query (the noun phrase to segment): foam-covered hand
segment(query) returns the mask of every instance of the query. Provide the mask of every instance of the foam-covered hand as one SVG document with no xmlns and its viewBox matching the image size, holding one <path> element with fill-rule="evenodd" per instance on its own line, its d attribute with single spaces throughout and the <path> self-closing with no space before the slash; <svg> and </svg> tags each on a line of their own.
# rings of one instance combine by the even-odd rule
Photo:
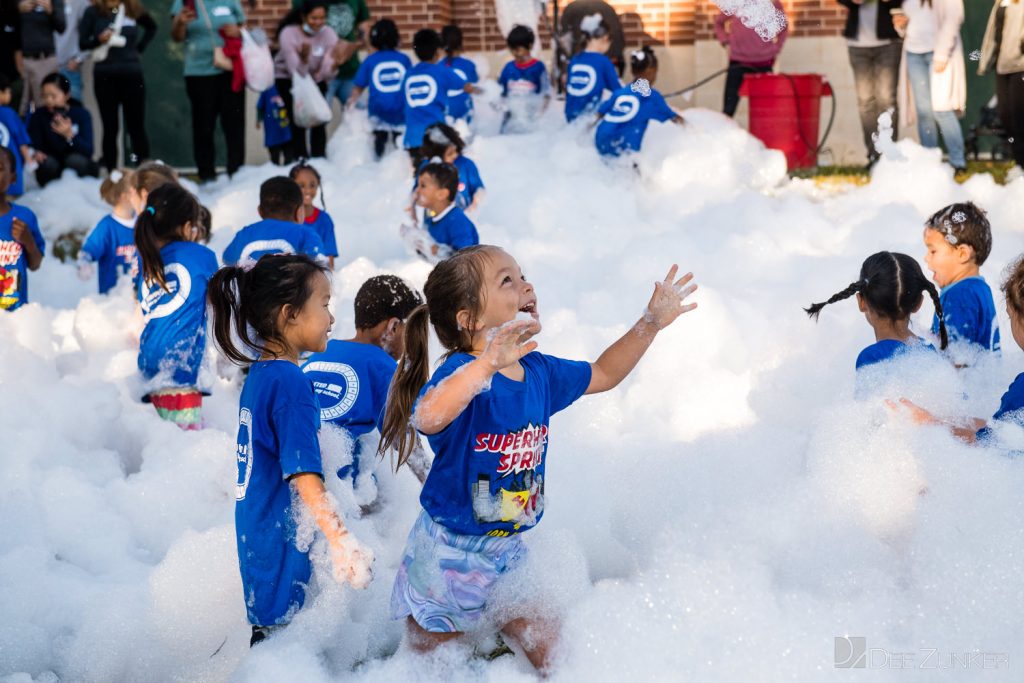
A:
<svg viewBox="0 0 1024 683">
<path fill-rule="evenodd" d="M 366 588 L 372 580 L 372 567 L 374 560 L 373 552 L 365 547 L 350 533 L 346 533 L 332 548 L 333 576 L 340 583 L 347 583 L 354 588 L 361 590 Z"/>
<path fill-rule="evenodd" d="M 516 363 L 524 356 L 536 349 L 539 344 L 529 340 L 541 331 L 541 324 L 535 320 L 514 319 L 491 331 L 488 342 L 480 358 L 489 363 L 496 371 Z"/>
<path fill-rule="evenodd" d="M 645 320 L 655 325 L 660 331 L 676 320 L 679 316 L 696 308 L 697 303 L 687 304 L 683 301 L 697 289 L 696 283 L 691 284 L 693 277 L 692 273 L 688 273 L 677 280 L 674 279 L 678 272 L 678 265 L 673 265 L 664 280 L 655 283 L 655 289 L 645 313 Z"/>
</svg>

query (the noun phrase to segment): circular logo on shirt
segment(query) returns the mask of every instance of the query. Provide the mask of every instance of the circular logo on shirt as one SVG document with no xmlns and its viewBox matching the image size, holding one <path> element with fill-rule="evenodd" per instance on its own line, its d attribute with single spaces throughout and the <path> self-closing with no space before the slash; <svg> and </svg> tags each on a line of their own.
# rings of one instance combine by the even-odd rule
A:
<svg viewBox="0 0 1024 683">
<path fill-rule="evenodd" d="M 438 93 L 438 86 L 433 77 L 424 74 L 412 75 L 406 80 L 405 91 L 407 104 L 413 108 L 423 107 L 433 103 Z"/>
<path fill-rule="evenodd" d="M 372 83 L 377 90 L 382 93 L 394 93 L 400 90 L 405 75 L 406 69 L 400 62 L 392 61 L 384 61 L 376 65 L 373 70 L 371 77 Z"/>
<path fill-rule="evenodd" d="M 314 379 L 313 384 L 321 410 L 321 420 L 327 422 L 340 418 L 350 411 L 358 398 L 360 385 L 358 375 L 352 367 L 344 363 L 323 361 L 314 361 L 306 365 L 302 370 L 306 373 L 322 373 L 327 376 L 319 381 Z"/>
<path fill-rule="evenodd" d="M 150 320 L 165 317 L 173 313 L 182 307 L 188 299 L 191 289 L 191 277 L 187 269 L 179 263 L 170 263 L 164 267 L 164 276 L 166 283 L 166 290 L 156 282 L 144 282 L 142 286 L 143 291 L 141 306 L 145 319 Z"/>
<path fill-rule="evenodd" d="M 257 254 L 261 257 L 269 253 L 278 254 L 292 254 L 297 252 L 290 242 L 284 239 L 270 239 L 268 240 L 256 240 L 246 245 L 243 249 L 239 257 L 239 264 L 248 260 L 259 260 L 253 255 Z"/>
<path fill-rule="evenodd" d="M 252 471 L 253 457 L 252 416 L 249 408 L 241 408 L 239 416 L 239 430 L 237 440 L 236 455 L 237 467 L 236 500 L 244 500 Z"/>
<path fill-rule="evenodd" d="M 617 97 L 613 106 L 609 112 L 605 115 L 604 120 L 613 123 L 625 123 L 635 118 L 640 108 L 640 101 L 635 95 L 625 94 Z"/>
<path fill-rule="evenodd" d="M 11 138 L 10 133 L 7 127 L 2 123 L 0 123 L 0 146 L 8 147 Z"/>
<path fill-rule="evenodd" d="M 458 89 L 448 90 L 447 94 L 450 98 L 453 97 L 457 97 L 461 95 L 466 91 L 460 88 Z M 459 68 L 453 68 L 453 71 L 465 81 L 469 80 L 465 71 Z"/>
<path fill-rule="evenodd" d="M 342 2 L 329 5 L 328 10 L 327 23 L 335 32 L 339 38 L 347 39 L 353 31 L 355 27 L 355 14 L 352 9 L 347 3 Z"/>
<path fill-rule="evenodd" d="M 596 71 L 592 66 L 584 64 L 575 64 L 570 69 L 566 90 L 569 95 L 576 97 L 586 96 L 592 92 L 597 82 L 597 76 Z"/>
</svg>

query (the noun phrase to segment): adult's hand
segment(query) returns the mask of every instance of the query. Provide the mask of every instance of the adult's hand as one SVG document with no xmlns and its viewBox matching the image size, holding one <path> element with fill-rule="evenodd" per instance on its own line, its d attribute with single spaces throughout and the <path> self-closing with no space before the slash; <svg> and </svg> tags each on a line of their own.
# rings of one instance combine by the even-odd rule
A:
<svg viewBox="0 0 1024 683">
<path fill-rule="evenodd" d="M 933 64 L 933 69 L 935 73 L 943 73 L 948 66 L 948 62 L 944 61 L 935 60 Z"/>
<path fill-rule="evenodd" d="M 108 43 L 113 35 L 113 31 L 108 28 L 101 33 L 98 37 L 98 41 L 102 44 Z"/>
<path fill-rule="evenodd" d="M 311 50 L 311 44 L 303 42 L 300 46 L 297 53 L 302 63 L 307 63 Z"/>
<path fill-rule="evenodd" d="M 73 125 L 69 118 L 61 114 L 57 114 L 52 118 L 51 127 L 53 131 L 70 142 L 74 138 Z"/>
<path fill-rule="evenodd" d="M 892 19 L 894 27 L 897 31 L 901 31 L 905 30 L 909 23 L 909 17 L 904 14 L 893 15 Z"/>
<path fill-rule="evenodd" d="M 183 42 L 186 36 L 188 24 L 196 20 L 197 15 L 194 9 L 186 6 L 173 18 L 171 33 L 172 39 L 176 42 Z"/>
<path fill-rule="evenodd" d="M 358 50 L 358 43 L 340 39 L 333 49 L 332 54 L 335 64 L 343 64 L 349 61 Z"/>
</svg>

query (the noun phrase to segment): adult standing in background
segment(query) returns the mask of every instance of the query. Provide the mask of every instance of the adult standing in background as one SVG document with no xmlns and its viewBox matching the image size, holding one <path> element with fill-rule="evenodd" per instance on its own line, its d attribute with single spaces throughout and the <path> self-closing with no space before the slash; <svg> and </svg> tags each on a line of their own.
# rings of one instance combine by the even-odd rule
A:
<svg viewBox="0 0 1024 683">
<path fill-rule="evenodd" d="M 328 0 L 326 5 L 327 9 L 327 24 L 337 35 L 339 40 L 333 52 L 334 61 L 339 67 L 328 89 L 328 102 L 333 97 L 338 97 L 343 110 L 354 86 L 354 80 L 360 64 L 358 50 L 366 48 L 366 39 L 369 34 L 370 13 L 365 0 Z M 293 8 L 301 7 L 301 0 L 293 0 Z"/>
<path fill-rule="evenodd" d="M 119 115 L 123 111 L 124 122 L 130 139 L 131 153 L 125 155 L 129 165 L 135 166 L 150 155 L 149 142 L 145 127 L 145 83 L 141 59 L 141 54 L 157 32 L 157 25 L 138 0 L 94 0 L 84 15 L 79 29 L 81 50 L 92 50 L 94 62 L 93 73 L 94 88 L 103 128 L 102 164 L 109 172 L 117 167 L 117 153 L 119 133 Z"/>
<path fill-rule="evenodd" d="M 245 21 L 244 12 L 238 0 L 174 0 L 171 10 L 173 20 L 171 32 L 173 40 L 185 43 L 184 70 L 187 95 L 190 101 L 194 156 L 200 181 L 207 182 L 216 179 L 214 134 L 218 118 L 225 138 L 227 153 L 227 172 L 230 177 L 244 164 L 245 144 L 245 91 L 234 92 L 232 85 L 231 61 L 224 61 L 222 36 L 238 39 Z"/>
<path fill-rule="evenodd" d="M 79 45 L 79 23 L 86 10 L 91 4 L 91 0 L 64 0 L 65 18 L 66 29 L 55 37 L 56 47 L 56 54 L 59 66 L 59 72 L 67 78 L 71 85 L 71 98 L 80 102 L 83 101 L 83 83 L 82 66 L 88 55 L 83 52 Z"/>
<path fill-rule="evenodd" d="M 745 26 L 739 18 L 719 12 L 715 20 L 715 33 L 720 44 L 728 49 L 729 69 L 726 79 L 723 108 L 723 112 L 730 117 L 734 115 L 739 103 L 739 90 L 745 75 L 753 73 L 770 73 L 788 35 L 788 21 L 772 40 L 767 41 L 760 37 L 755 30 Z M 774 7 L 780 12 L 785 12 L 780 0 L 773 0 Z"/>
<path fill-rule="evenodd" d="M 24 85 L 19 113 L 24 115 L 32 104 L 42 106 L 42 80 L 60 69 L 56 54 L 55 34 L 63 33 L 66 27 L 66 20 L 63 0 L 20 0 L 19 5 Z"/>
<path fill-rule="evenodd" d="M 843 34 L 847 41 L 849 58 L 853 72 L 864 141 L 870 166 L 878 157 L 872 137 L 878 126 L 878 116 L 891 109 L 895 111 L 899 68 L 902 52 L 902 41 L 894 28 L 891 10 L 899 10 L 904 0 L 836 0 L 849 10 Z"/>
<path fill-rule="evenodd" d="M 0 74 L 4 75 L 12 85 L 12 103 L 20 102 L 21 82 L 21 62 L 20 13 L 18 9 L 18 0 L 0 0 Z"/>
<path fill-rule="evenodd" d="M 1012 142 L 1012 151 L 1016 165 L 1012 172 L 1014 177 L 1024 176 L 1024 44 L 1024 6 L 1016 0 L 995 0 L 983 40 L 978 72 L 980 76 L 994 66 L 996 73 L 996 93 L 998 100 L 998 113 L 1008 137 Z"/>
</svg>

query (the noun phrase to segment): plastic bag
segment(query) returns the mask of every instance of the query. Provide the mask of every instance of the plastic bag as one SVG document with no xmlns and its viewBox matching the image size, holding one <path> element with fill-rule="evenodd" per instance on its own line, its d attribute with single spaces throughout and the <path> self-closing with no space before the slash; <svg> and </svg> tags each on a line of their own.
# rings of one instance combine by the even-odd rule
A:
<svg viewBox="0 0 1024 683">
<path fill-rule="evenodd" d="M 291 90 L 293 101 L 292 121 L 299 128 L 310 128 L 328 123 L 332 117 L 331 107 L 310 75 L 300 75 L 293 73 Z"/>
<path fill-rule="evenodd" d="M 261 44 L 257 37 L 242 28 L 242 46 L 241 55 L 244 66 L 246 83 L 249 88 L 257 93 L 261 93 L 273 86 L 275 82 L 273 60 L 264 35 L 264 39 Z"/>
</svg>

